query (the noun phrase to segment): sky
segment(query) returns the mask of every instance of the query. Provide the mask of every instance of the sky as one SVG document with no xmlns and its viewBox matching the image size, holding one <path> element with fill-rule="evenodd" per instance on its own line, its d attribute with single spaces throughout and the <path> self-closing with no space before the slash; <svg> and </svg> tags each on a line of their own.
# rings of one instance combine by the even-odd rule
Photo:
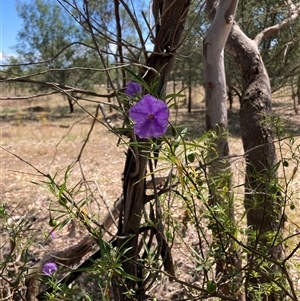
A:
<svg viewBox="0 0 300 301">
<path fill-rule="evenodd" d="M 0 63 L 4 64 L 5 62 L 3 59 L 4 55 L 8 56 L 16 54 L 13 48 L 17 43 L 17 39 L 18 33 L 21 28 L 23 21 L 18 15 L 16 9 L 17 0 L 0 0 Z M 22 2 L 28 2 L 32 0 L 19 0 Z M 134 0 L 134 2 L 138 0 Z"/>
<path fill-rule="evenodd" d="M 15 0 L 0 0 L 0 61 L 3 53 L 9 55 L 14 54 L 14 50 L 9 48 L 17 44 L 17 35 L 22 25 L 22 20 L 18 17 L 16 9 L 16 5 L 17 1 Z"/>
</svg>

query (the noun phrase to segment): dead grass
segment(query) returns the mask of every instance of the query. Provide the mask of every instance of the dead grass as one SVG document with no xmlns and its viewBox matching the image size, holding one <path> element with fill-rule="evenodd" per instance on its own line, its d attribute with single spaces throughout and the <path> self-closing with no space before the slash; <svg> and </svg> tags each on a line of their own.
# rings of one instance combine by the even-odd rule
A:
<svg viewBox="0 0 300 301">
<path fill-rule="evenodd" d="M 77 231 L 75 237 L 69 237 L 66 230 L 56 231 L 56 238 L 52 240 L 47 239 L 50 229 L 48 224 L 49 216 L 48 209 L 55 198 L 45 189 L 45 185 L 39 186 L 31 182 L 40 183 L 45 180 L 36 170 L 52 175 L 56 173 L 58 178 L 63 179 L 67 166 L 72 166 L 72 171 L 69 179 L 70 187 L 80 182 L 83 176 L 93 192 L 94 198 L 86 209 L 90 212 L 97 210 L 97 219 L 101 220 L 107 212 L 105 201 L 110 207 L 120 194 L 122 189 L 121 177 L 123 172 L 125 147 L 117 146 L 118 138 L 104 127 L 101 123 L 97 122 L 79 162 L 76 161 L 92 124 L 93 119 L 77 107 L 73 115 L 68 114 L 67 102 L 53 96 L 33 101 L 2 101 L 0 115 L 0 132 L 2 149 L 0 149 L 0 196 L 1 204 L 6 204 L 9 212 L 14 216 L 27 214 L 37 216 L 38 220 L 35 225 L 35 241 L 32 248 L 32 253 L 38 259 L 43 252 L 71 245 L 81 238 L 84 232 L 82 228 Z M 204 132 L 205 120 L 203 97 L 201 90 L 197 90 L 194 94 L 195 103 L 191 114 L 187 113 L 183 103 L 179 102 L 179 111 L 172 110 L 171 121 L 182 128 L 188 126 L 190 138 L 198 137 Z M 183 242 L 175 246 L 173 256 L 182 279 L 196 281 L 194 276 L 189 272 L 194 269 L 185 251 L 185 246 L 193 246 L 198 243 L 193 228 L 188 228 Z M 300 227 L 300 223 L 297 209 L 300 205 L 300 178 L 298 170 L 290 184 L 293 195 L 289 201 L 295 204 L 296 210 L 288 210 L 289 221 L 286 225 L 286 235 L 294 234 Z M 300 123 L 299 116 L 293 115 L 292 101 L 284 101 L 279 97 L 275 97 L 274 112 L 287 119 L 290 130 L 296 135 L 300 134 L 299 127 Z M 244 181 L 244 161 L 241 157 L 233 161 L 235 194 L 238 216 L 242 216 L 243 208 L 243 190 L 240 186 Z M 238 119 L 238 110 L 236 106 L 229 114 L 229 129 L 233 136 L 229 139 L 231 152 L 238 155 L 243 153 L 239 132 Z M 162 278 L 155 289 L 157 297 L 172 298 L 177 294 L 180 299 L 182 288 L 178 285 L 170 285 L 166 278 Z M 291 165 L 287 172 L 287 179 L 291 178 L 295 166 Z M 286 147 L 284 151 L 284 156 L 290 159 L 292 151 Z M 182 208 L 178 207 L 175 211 L 181 223 Z M 94 115 L 95 105 L 87 104 L 86 108 Z M 122 124 L 117 115 L 112 115 L 113 122 Z M 297 243 L 297 236 L 289 247 L 293 248 Z M 295 281 L 299 282 L 300 277 L 295 270 Z M 300 256 L 298 250 L 295 259 Z"/>
</svg>

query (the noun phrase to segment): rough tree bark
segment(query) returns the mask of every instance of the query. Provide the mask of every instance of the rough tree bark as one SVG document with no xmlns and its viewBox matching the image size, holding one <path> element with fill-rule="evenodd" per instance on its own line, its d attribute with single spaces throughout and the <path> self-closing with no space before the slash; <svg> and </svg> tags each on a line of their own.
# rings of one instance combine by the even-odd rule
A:
<svg viewBox="0 0 300 301">
<path fill-rule="evenodd" d="M 282 212 L 283 199 L 279 196 L 271 193 L 272 185 L 276 185 L 277 179 L 276 173 L 272 172 L 272 168 L 277 162 L 274 142 L 271 127 L 267 120 L 272 111 L 270 81 L 258 49 L 261 40 L 273 34 L 296 19 L 300 13 L 291 0 L 284 1 L 290 12 L 290 16 L 280 23 L 265 29 L 256 36 L 254 40 L 249 39 L 242 31 L 237 24 L 234 24 L 226 44 L 227 48 L 240 68 L 242 75 L 244 88 L 240 111 L 240 123 L 244 150 L 247 154 L 246 159 L 245 192 L 244 204 L 246 211 L 248 228 L 254 230 L 248 233 L 248 248 L 261 252 L 260 260 L 269 257 L 272 261 L 280 259 L 282 255 L 282 247 L 278 242 L 284 219 Z M 247 300 L 257 300 L 256 290 L 263 285 L 271 284 L 276 275 L 276 265 L 269 263 L 269 267 L 258 265 L 255 257 L 252 253 L 248 258 L 249 269 L 246 281 L 246 294 Z M 262 295 L 262 300 L 282 300 L 282 294 L 274 291 L 269 286 L 269 292 Z M 208 1 L 212 19 L 215 12 L 215 1 Z M 259 276 L 255 278 L 250 276 L 255 269 Z"/>
<path fill-rule="evenodd" d="M 143 205 L 145 202 L 145 177 L 147 168 L 148 156 L 151 147 L 149 142 L 145 140 L 141 140 L 132 133 L 127 154 L 124 170 L 123 195 L 124 195 L 123 205 L 120 213 L 119 220 L 118 233 L 119 237 L 118 242 L 118 247 L 129 248 L 126 254 L 126 258 L 131 259 L 124 262 L 123 268 L 126 273 L 136 277 L 141 276 L 137 262 L 138 256 L 138 237 Z M 144 73 L 144 79 L 148 85 L 152 85 L 156 79 L 160 82 L 157 86 L 157 94 L 162 96 L 164 92 L 172 67 L 176 49 L 180 46 L 180 41 L 190 4 L 190 0 L 153 0 L 153 13 L 155 17 L 157 28 L 154 43 L 154 50 L 147 60 L 146 65 L 153 68 L 159 72 L 160 76 L 157 79 L 157 74 L 148 70 Z M 143 298 L 143 288 L 142 283 L 129 279 L 127 279 L 124 285 L 116 284 L 115 300 L 131 300 L 124 293 L 129 290 L 134 290 L 136 294 L 137 299 Z M 134 142 L 139 142 L 143 147 L 132 146 Z"/>
<path fill-rule="evenodd" d="M 246 159 L 245 193 L 244 204 L 246 211 L 248 228 L 253 230 L 248 238 L 248 246 L 252 249 L 256 249 L 264 255 L 259 257 L 260 261 L 265 255 L 273 261 L 282 258 L 282 245 L 278 243 L 285 218 L 282 212 L 283 200 L 279 194 L 272 193 L 272 188 L 278 181 L 277 174 L 271 170 L 277 162 L 275 147 L 271 127 L 267 119 L 272 112 L 272 97 L 269 77 L 259 52 L 258 46 L 263 39 L 273 34 L 296 19 L 300 13 L 291 1 L 285 1 L 291 15 L 280 23 L 265 29 L 256 36 L 254 40 L 249 39 L 241 30 L 237 24 L 233 25 L 227 44 L 228 49 L 241 70 L 244 88 L 240 111 L 240 124 L 244 149 L 247 154 Z M 253 254 L 248 259 L 250 267 L 246 283 L 246 294 L 248 300 L 257 300 L 252 290 L 256 289 L 262 284 L 271 285 L 276 276 L 277 266 L 270 263 L 267 267 L 258 265 Z M 269 293 L 263 294 L 262 300 L 284 300 L 282 294 L 271 289 Z M 255 269 L 261 276 L 254 278 L 250 276 Z"/>
<path fill-rule="evenodd" d="M 260 252 L 274 260 L 280 259 L 282 254 L 282 246 L 277 244 L 276 233 L 281 231 L 282 224 L 282 197 L 274 196 L 271 192 L 271 185 L 276 183 L 277 179 L 277 174 L 272 172 L 272 168 L 277 162 L 276 154 L 272 131 L 267 118 L 272 113 L 271 98 L 271 90 L 269 77 L 265 68 L 256 43 L 245 36 L 239 27 L 235 24 L 232 30 L 227 44 L 230 52 L 239 66 L 241 70 L 244 83 L 244 90 L 240 110 L 240 125 L 244 150 L 247 154 L 246 159 L 245 194 L 244 202 L 247 218 L 247 225 L 249 229 L 253 230 L 248 238 L 248 244 L 249 248 L 254 249 Z M 250 265 L 259 272 L 260 278 L 254 278 L 249 276 L 246 286 L 246 293 L 248 300 L 255 300 L 251 291 L 250 286 L 258 287 L 259 283 L 266 283 L 270 282 L 275 271 L 275 266 L 266 273 L 258 266 L 256 266 L 254 254 L 248 257 Z M 274 292 L 267 296 L 263 296 L 264 300 L 281 300 L 280 294 Z"/>
</svg>

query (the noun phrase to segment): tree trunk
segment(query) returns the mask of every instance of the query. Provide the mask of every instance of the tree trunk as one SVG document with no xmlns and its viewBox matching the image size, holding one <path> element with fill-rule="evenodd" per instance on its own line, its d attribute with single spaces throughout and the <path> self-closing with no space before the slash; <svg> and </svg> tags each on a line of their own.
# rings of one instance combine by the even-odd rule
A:
<svg viewBox="0 0 300 301">
<path fill-rule="evenodd" d="M 188 88 L 188 113 L 191 113 L 192 111 L 192 88 L 191 83 Z"/>
<path fill-rule="evenodd" d="M 249 230 L 248 243 L 249 248 L 260 252 L 262 256 L 252 253 L 248 256 L 249 269 L 247 270 L 246 291 L 248 300 L 258 300 L 257 292 L 261 286 L 270 284 L 270 293 L 262 293 L 262 300 L 282 300 L 282 295 L 271 290 L 271 281 L 275 278 L 276 266 L 272 264 L 265 258 L 268 257 L 272 260 L 280 259 L 282 254 L 282 246 L 278 242 L 283 223 L 282 208 L 282 198 L 277 194 L 271 193 L 273 187 L 275 187 L 277 182 L 277 174 L 272 170 L 277 161 L 272 132 L 268 118 L 272 112 L 271 101 L 271 91 L 269 78 L 258 49 L 256 43 L 248 38 L 241 30 L 238 25 L 234 24 L 231 33 L 227 42 L 227 46 L 241 70 L 243 79 L 244 89 L 240 111 L 240 122 L 243 145 L 246 156 L 245 195 L 244 201 L 247 217 L 247 225 Z M 259 274 L 256 278 L 252 277 L 254 270 Z M 270 264 L 267 265 L 260 265 L 263 261 Z"/>
<path fill-rule="evenodd" d="M 234 211 L 231 190 L 231 163 L 227 160 L 215 160 L 229 155 L 229 149 L 227 137 L 227 100 L 226 81 L 224 65 L 224 47 L 232 26 L 238 1 L 232 0 L 220 1 L 216 9 L 216 13 L 211 25 L 206 34 L 203 43 L 203 55 L 204 77 L 206 112 L 206 130 L 216 132 L 217 136 L 213 141 L 209 156 L 212 162 L 209 167 L 210 208 L 215 208 L 219 206 L 226 212 L 226 216 L 219 212 L 223 210 L 216 210 L 212 209 L 211 226 L 213 233 L 214 243 L 219 251 L 215 258 L 216 262 L 216 276 L 222 278 L 223 282 L 218 289 L 227 295 L 235 296 L 240 286 L 235 284 L 237 280 L 235 276 L 239 273 L 239 264 L 237 258 L 237 251 L 234 247 L 232 239 L 224 232 L 229 231 L 235 236 L 234 223 Z M 221 221 L 223 228 L 219 225 L 218 221 Z"/>
<path fill-rule="evenodd" d="M 118 231 L 119 238 L 117 244 L 119 248 L 128 249 L 123 259 L 127 260 L 123 264 L 124 272 L 134 277 L 141 277 L 142 273 L 137 270 L 141 268 L 137 265 L 138 253 L 138 237 L 143 205 L 145 202 L 145 177 L 147 169 L 148 155 L 152 146 L 145 140 L 141 140 L 132 133 L 132 137 L 129 144 L 124 171 L 123 193 L 124 195 L 123 205 L 120 213 Z M 157 27 L 154 50 L 146 62 L 146 66 L 155 69 L 159 74 L 159 78 L 155 72 L 145 69 L 145 74 L 144 79 L 150 87 L 158 80 L 156 87 L 156 94 L 162 97 L 165 92 L 166 85 L 173 65 L 175 51 L 179 45 L 185 22 L 190 4 L 190 0 L 167 0 L 163 1 L 157 0 L 153 2 L 153 13 L 157 23 Z M 139 300 L 144 298 L 143 284 L 142 281 L 137 281 L 127 278 L 124 284 L 117 283 L 115 286 L 117 290 L 115 294 L 115 300 L 132 300 L 132 298 L 123 294 L 131 290 L 135 291 L 135 298 Z M 131 146 L 138 141 L 139 145 Z"/>
</svg>

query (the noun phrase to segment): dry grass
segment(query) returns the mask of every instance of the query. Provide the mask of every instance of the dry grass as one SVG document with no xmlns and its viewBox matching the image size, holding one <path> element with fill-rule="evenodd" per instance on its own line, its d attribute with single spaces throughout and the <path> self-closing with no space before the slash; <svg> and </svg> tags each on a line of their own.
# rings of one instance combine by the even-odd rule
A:
<svg viewBox="0 0 300 301">
<path fill-rule="evenodd" d="M 73 165 L 69 181 L 71 186 L 82 180 L 83 175 L 94 193 L 94 198 L 86 209 L 94 213 L 97 208 L 97 219 L 101 220 L 107 211 L 102 196 L 110 207 L 121 192 L 121 178 L 123 170 L 125 157 L 124 153 L 125 147 L 117 146 L 118 138 L 104 127 L 101 123 L 97 122 L 80 160 L 81 166 L 76 161 L 92 124 L 93 119 L 76 106 L 74 115 L 68 115 L 67 102 L 53 96 L 51 97 L 38 99 L 33 102 L 23 101 L 2 101 L 0 116 L 0 132 L 2 149 L 0 149 L 0 192 L 1 204 L 7 204 L 8 212 L 14 216 L 28 214 L 37 216 L 38 220 L 35 226 L 34 242 L 31 251 L 36 258 L 40 257 L 43 252 L 53 249 L 62 248 L 71 244 L 80 239 L 84 231 L 80 228 L 74 237 L 70 237 L 65 230 L 57 231 L 55 240 L 45 239 L 51 229 L 48 224 L 49 215 L 48 209 L 54 197 L 42 186 L 36 185 L 31 182 L 40 182 L 46 180 L 35 169 L 51 175 L 58 173 L 58 178 L 62 179 L 67 166 Z M 203 94 L 201 90 L 196 90 L 193 95 L 194 103 L 192 113 L 188 114 L 181 100 L 178 111 L 172 110 L 171 121 L 181 127 L 188 126 L 191 138 L 199 136 L 204 132 L 205 119 L 203 99 Z M 300 123 L 299 116 L 293 115 L 292 101 L 284 102 L 280 96 L 276 95 L 274 106 L 275 112 L 287 119 L 289 128 L 296 135 L 300 134 L 299 127 Z M 229 141 L 232 154 L 243 154 L 239 131 L 237 106 L 229 114 L 229 128 L 232 135 Z M 234 178 L 237 212 L 242 213 L 243 190 L 239 185 L 244 182 L 244 159 L 237 159 L 234 163 Z M 182 279 L 194 279 L 189 273 L 193 268 L 182 248 L 183 244 L 178 244 L 174 249 L 174 258 L 179 269 Z M 300 226 L 297 210 L 288 211 L 289 221 L 286 226 L 286 235 L 294 233 Z M 297 171 L 290 188 L 293 192 L 292 201 L 298 209 L 300 205 L 300 177 Z M 167 281 L 156 288 L 158 297 L 163 295 L 166 299 L 174 295 L 174 291 L 180 292 L 180 287 L 169 286 Z M 196 244 L 196 236 L 193 229 L 188 229 L 183 243 L 192 246 Z M 96 109 L 95 105 L 87 104 L 85 108 L 93 114 Z M 287 180 L 292 176 L 294 166 L 290 165 L 287 175 Z M 110 116 L 115 123 L 122 124 L 117 115 Z M 284 147 L 284 155 L 289 158 L 291 154 L 290 150 Z M 175 210 L 179 220 L 181 215 L 179 207 Z M 296 280 L 300 279 L 296 269 L 295 274 Z M 298 242 L 296 237 L 293 246 Z M 295 255 L 300 256 L 300 252 Z"/>
</svg>

